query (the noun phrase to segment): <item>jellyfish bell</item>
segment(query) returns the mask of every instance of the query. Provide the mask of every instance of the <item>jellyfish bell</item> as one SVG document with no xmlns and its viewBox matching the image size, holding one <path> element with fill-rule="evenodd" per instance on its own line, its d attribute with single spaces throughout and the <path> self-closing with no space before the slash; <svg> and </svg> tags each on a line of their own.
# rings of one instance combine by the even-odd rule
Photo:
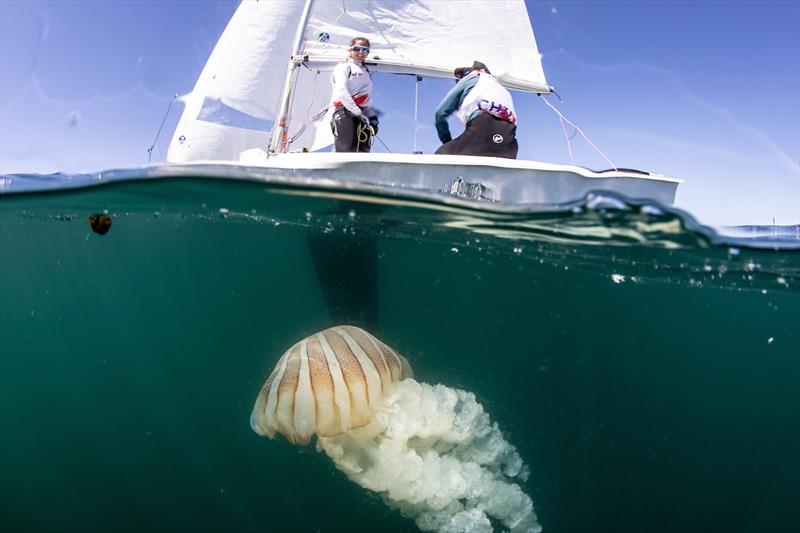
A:
<svg viewBox="0 0 800 533">
<path fill-rule="evenodd" d="M 262 388 L 256 400 L 250 421 L 252 429 L 260 435 L 272 438 L 278 433 L 294 444 L 308 444 L 314 434 L 323 437 L 333 437 L 368 425 L 373 421 L 383 399 L 397 383 L 413 375 L 411 368 L 406 359 L 366 331 L 354 326 L 337 326 L 314 334 L 295 344 L 284 353 Z"/>
</svg>

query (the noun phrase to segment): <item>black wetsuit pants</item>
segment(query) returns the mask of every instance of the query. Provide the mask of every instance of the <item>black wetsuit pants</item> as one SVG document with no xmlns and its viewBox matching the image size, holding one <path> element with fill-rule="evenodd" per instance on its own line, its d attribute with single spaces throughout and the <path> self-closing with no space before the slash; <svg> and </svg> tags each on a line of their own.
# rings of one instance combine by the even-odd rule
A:
<svg viewBox="0 0 800 533">
<path fill-rule="evenodd" d="M 435 154 L 468 155 L 498 157 L 516 159 L 518 151 L 518 145 L 515 134 L 517 129 L 515 125 L 486 113 L 481 113 L 479 116 L 468 122 L 464 131 L 460 136 L 442 145 L 436 150 Z"/>
<path fill-rule="evenodd" d="M 357 117 L 343 107 L 338 107 L 333 114 L 331 125 L 335 141 L 335 152 L 370 152 L 369 136 L 362 134 L 362 140 L 365 136 L 367 141 L 359 142 L 359 131 L 362 121 L 360 117 Z"/>
</svg>

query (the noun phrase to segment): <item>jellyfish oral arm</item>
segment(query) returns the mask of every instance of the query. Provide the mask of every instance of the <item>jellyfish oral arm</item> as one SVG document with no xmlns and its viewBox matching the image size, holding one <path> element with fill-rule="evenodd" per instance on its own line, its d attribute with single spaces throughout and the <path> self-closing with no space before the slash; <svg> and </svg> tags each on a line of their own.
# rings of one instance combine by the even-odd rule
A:
<svg viewBox="0 0 800 533">
<path fill-rule="evenodd" d="M 353 482 L 382 495 L 387 504 L 414 520 L 422 531 L 492 531 L 491 519 L 497 520 L 512 532 L 541 532 L 531 500 L 518 485 L 527 478 L 527 471 L 515 448 L 504 439 L 500 431 L 471 393 L 439 385 L 433 386 L 406 378 L 385 399 L 376 416 L 382 432 L 376 433 L 374 427 L 355 430 L 337 437 L 320 437 L 317 444 Z"/>
</svg>

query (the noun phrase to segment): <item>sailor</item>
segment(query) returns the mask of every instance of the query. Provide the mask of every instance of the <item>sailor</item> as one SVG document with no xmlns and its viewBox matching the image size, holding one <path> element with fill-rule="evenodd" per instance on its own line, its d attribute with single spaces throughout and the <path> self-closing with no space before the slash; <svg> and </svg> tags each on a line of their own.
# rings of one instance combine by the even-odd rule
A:
<svg viewBox="0 0 800 533">
<path fill-rule="evenodd" d="M 377 112 L 369 105 L 372 86 L 371 74 L 364 63 L 370 52 L 370 41 L 363 37 L 357 37 L 351 40 L 348 59 L 338 64 L 334 69 L 331 80 L 333 85 L 331 105 L 335 107 L 331 124 L 335 140 L 335 152 L 370 152 L 372 137 L 377 134 L 378 124 Z"/>
<path fill-rule="evenodd" d="M 490 156 L 517 159 L 518 145 L 516 138 L 516 116 L 511 95 L 491 74 L 486 65 L 476 60 L 472 66 L 455 69 L 454 75 L 458 83 L 445 97 L 437 109 L 435 115 L 436 128 L 439 138 L 443 144 L 437 149 L 436 154 L 452 154 Z M 465 126 L 464 132 L 456 139 L 452 139 L 447 120 L 450 115 L 454 113 Z"/>
</svg>

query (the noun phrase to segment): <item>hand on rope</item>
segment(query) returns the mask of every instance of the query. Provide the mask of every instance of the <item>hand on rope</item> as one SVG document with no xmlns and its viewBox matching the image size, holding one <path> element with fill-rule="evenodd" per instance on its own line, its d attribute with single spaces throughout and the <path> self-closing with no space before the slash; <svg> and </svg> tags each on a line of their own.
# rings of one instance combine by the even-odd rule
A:
<svg viewBox="0 0 800 533">
<path fill-rule="evenodd" d="M 379 121 L 377 116 L 371 116 L 368 120 L 368 124 L 372 131 L 372 136 L 377 135 L 378 131 L 378 127 Z"/>
<path fill-rule="evenodd" d="M 370 106 L 366 106 L 368 107 L 363 108 L 363 113 L 362 117 L 366 115 L 366 120 L 373 131 L 373 135 L 377 135 L 378 130 L 379 118 L 383 113 L 379 110 Z"/>
<path fill-rule="evenodd" d="M 356 130 L 358 144 L 362 144 L 372 146 L 373 139 L 376 133 L 371 125 L 370 120 L 363 114 L 359 117 L 360 121 Z"/>
</svg>

